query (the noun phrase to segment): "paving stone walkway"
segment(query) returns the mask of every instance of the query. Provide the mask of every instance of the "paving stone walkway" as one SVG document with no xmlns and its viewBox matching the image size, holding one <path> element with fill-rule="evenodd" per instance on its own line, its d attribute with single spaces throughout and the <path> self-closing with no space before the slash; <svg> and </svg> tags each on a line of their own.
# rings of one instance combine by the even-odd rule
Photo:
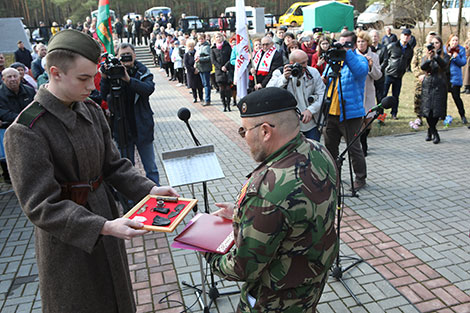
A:
<svg viewBox="0 0 470 313">
<path fill-rule="evenodd" d="M 363 262 L 344 273 L 343 279 L 363 304 L 358 305 L 341 283 L 330 277 L 317 311 L 321 313 L 332 312 L 470 312 L 470 254 L 469 223 L 470 131 L 466 128 L 441 131 L 441 142 L 438 146 L 424 140 L 424 132 L 400 136 L 378 137 L 369 139 L 370 153 L 367 158 L 368 172 L 368 184 L 356 198 L 346 198 L 341 225 L 341 255 L 362 258 Z M 246 176 L 256 165 L 251 159 L 244 141 L 236 134 L 241 121 L 237 111 L 224 113 L 218 94 L 212 93 L 212 106 L 206 107 L 192 103 L 192 98 L 187 89 L 167 80 L 163 73 L 153 68 L 157 91 L 150 97 L 156 120 L 155 143 L 162 183 L 167 182 L 161 159 L 161 152 L 194 146 L 185 124 L 177 118 L 178 108 L 187 107 L 191 112 L 190 123 L 201 144 L 213 144 L 225 175 L 224 179 L 208 183 L 210 208 L 215 209 L 214 203 L 234 200 Z M 201 279 L 197 254 L 191 251 L 170 248 L 173 238 L 185 225 L 181 225 L 172 234 L 152 233 L 127 242 L 130 267 L 139 312 L 182 312 L 185 308 L 195 312 L 203 312 L 194 291 L 183 285 L 183 281 L 200 287 Z M 35 263 L 32 225 L 23 215 L 13 193 L 0 196 L 0 312 L 40 312 L 41 304 L 38 289 L 37 269 Z M 219 297 L 211 307 L 211 312 L 234 313 L 238 300 L 238 295 Z M 215 278 L 219 292 L 239 290 L 238 284 Z M 194 192 L 200 203 L 199 208 L 203 208 L 201 186 L 194 185 Z M 192 197 L 192 189 L 186 186 L 177 189 L 184 197 Z M 343 168 L 344 189 L 349 189 L 347 163 Z M 341 258 L 343 268 L 349 264 L 348 258 Z M 10 186 L 1 184 L 1 190 L 7 190 Z M 204 278 L 210 283 L 211 279 L 209 275 Z"/>
</svg>

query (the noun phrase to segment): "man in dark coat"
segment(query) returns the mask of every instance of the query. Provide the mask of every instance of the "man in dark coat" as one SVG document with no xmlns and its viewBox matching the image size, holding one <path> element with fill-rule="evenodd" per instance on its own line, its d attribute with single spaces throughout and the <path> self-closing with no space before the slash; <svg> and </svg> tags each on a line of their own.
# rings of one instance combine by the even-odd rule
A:
<svg viewBox="0 0 470 313">
<path fill-rule="evenodd" d="M 125 76 L 120 79 L 122 88 L 121 94 L 125 108 L 125 112 L 121 112 L 128 127 L 127 141 L 121 141 L 119 137 L 119 127 L 116 123 L 112 123 L 114 136 L 121 150 L 121 155 L 130 159 L 134 164 L 134 149 L 137 148 L 143 164 L 147 177 L 159 186 L 159 174 L 155 159 L 155 154 L 153 145 L 154 137 L 154 124 L 153 113 L 149 103 L 149 96 L 154 92 L 155 88 L 153 80 L 153 74 L 148 70 L 146 66 L 136 60 L 135 49 L 131 44 L 126 43 L 122 43 L 116 50 L 118 58 L 123 57 L 131 57 L 130 61 L 121 63 L 126 67 Z M 110 80 L 104 73 L 100 83 L 101 89 L 101 94 L 104 100 L 108 96 L 113 122 L 118 103 L 113 103 L 112 99 Z M 121 144 L 127 142 L 127 148 Z"/>
<path fill-rule="evenodd" d="M 153 27 L 153 23 L 146 17 L 144 17 L 144 21 L 143 21 L 141 26 L 142 32 L 142 34 L 144 38 L 145 45 L 148 45 L 148 43 L 150 39 L 150 33 L 152 33 Z"/>
<path fill-rule="evenodd" d="M 188 30 L 189 24 L 186 18 L 186 14 L 183 13 L 181 16 L 181 18 L 178 23 L 179 29 L 184 33 L 186 33 Z"/>
<path fill-rule="evenodd" d="M 117 35 L 121 43 L 123 39 L 123 25 L 119 18 L 116 18 L 116 21 L 114 25 L 114 29 L 115 29 Z"/>
<path fill-rule="evenodd" d="M 4 83 L 0 85 L 0 114 L 1 128 L 7 128 L 15 119 L 22 110 L 33 100 L 35 93 L 34 89 L 21 83 L 20 73 L 15 68 L 8 68 L 2 71 L 2 79 Z M 6 160 L 4 159 L 0 161 L 3 172 L 2 175 L 6 183 L 10 182 L 10 178 Z"/>
<path fill-rule="evenodd" d="M 132 26 L 133 44 L 136 45 L 136 44 L 141 45 L 141 32 L 142 22 L 139 17 L 140 16 L 136 16 Z"/>
<path fill-rule="evenodd" d="M 250 91 L 257 90 L 265 88 L 271 78 L 274 71 L 275 70 L 283 65 L 283 59 L 282 54 L 278 51 L 274 45 L 273 39 L 268 36 L 264 36 L 261 41 L 262 48 L 254 57 L 254 61 L 251 63 L 255 66 L 251 68 L 250 85 Z M 253 78 L 256 77 L 256 80 Z"/>
<path fill-rule="evenodd" d="M 380 79 L 374 81 L 374 85 L 376 90 L 376 100 L 377 104 L 381 103 L 383 96 L 384 85 L 385 79 L 385 69 L 388 64 L 388 54 L 386 46 L 385 46 L 379 42 L 379 32 L 376 30 L 370 30 L 369 34 L 371 38 L 371 47 L 373 51 L 379 55 L 379 58 L 382 75 Z"/>
<path fill-rule="evenodd" d="M 400 41 L 391 43 L 387 46 L 388 58 L 388 64 L 385 70 L 385 80 L 383 97 L 387 96 L 390 86 L 392 86 L 392 95 L 396 100 L 391 110 L 392 119 L 397 119 L 398 108 L 399 104 L 399 97 L 401 90 L 402 80 L 403 76 L 410 65 L 414 52 L 409 43 L 411 36 L 411 31 L 408 29 L 404 29 L 400 36 Z"/>
<path fill-rule="evenodd" d="M 31 53 L 28 49 L 25 48 L 24 44 L 21 40 L 17 42 L 18 48 L 14 54 L 16 62 L 20 62 L 26 66 L 30 69 L 31 68 L 31 64 L 33 60 Z"/>
<path fill-rule="evenodd" d="M 147 232 L 141 229 L 144 224 L 125 218 L 119 218 L 119 213 L 111 191 L 111 185 L 135 202 L 150 194 L 179 196 L 171 187 L 159 187 L 138 172 L 127 159 L 121 158 L 113 142 L 105 116 L 97 104 L 87 99 L 94 87 L 94 79 L 100 57 L 100 45 L 86 34 L 73 30 L 65 30 L 55 35 L 48 44 L 50 52 L 47 57 L 47 68 L 50 78 L 49 86 L 40 88 L 34 100 L 18 117 L 5 133 L 5 149 L 11 172 L 12 185 L 23 211 L 35 226 L 35 241 L 42 309 L 46 313 L 62 313 L 66 312 L 83 313 L 127 313 L 136 311 L 124 241 Z"/>
<path fill-rule="evenodd" d="M 384 28 L 386 33 L 383 37 L 382 39 L 382 43 L 384 46 L 388 46 L 391 43 L 399 41 L 396 35 L 392 33 L 392 31 L 391 27 L 388 26 Z"/>
<path fill-rule="evenodd" d="M 45 57 L 47 53 L 47 49 L 45 45 L 41 44 L 40 43 L 37 47 L 38 53 L 38 58 L 32 62 L 31 67 L 32 73 L 34 78 L 37 79 L 44 71 L 44 69 L 42 63 L 43 58 Z"/>
<path fill-rule="evenodd" d="M 42 42 L 45 44 L 47 44 L 49 40 L 50 36 L 49 28 L 47 27 L 46 26 L 44 22 L 40 21 L 39 26 L 40 24 L 39 31 L 39 35 L 42 39 Z"/>
</svg>

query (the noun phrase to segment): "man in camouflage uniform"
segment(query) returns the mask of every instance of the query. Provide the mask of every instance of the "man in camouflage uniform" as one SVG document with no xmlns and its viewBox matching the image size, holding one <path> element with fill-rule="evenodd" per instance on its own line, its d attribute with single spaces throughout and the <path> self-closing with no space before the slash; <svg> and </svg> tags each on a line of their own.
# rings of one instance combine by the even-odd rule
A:
<svg viewBox="0 0 470 313">
<path fill-rule="evenodd" d="M 431 39 L 432 40 L 436 34 L 435 32 L 431 32 L 426 36 L 426 41 L 424 45 L 416 49 L 413 58 L 411 62 L 411 68 L 416 80 L 415 81 L 414 109 L 414 111 L 419 119 L 421 120 L 422 115 L 421 114 L 421 103 L 422 83 L 426 74 L 426 72 L 421 69 L 421 65 L 422 59 L 426 54 L 427 50 L 426 46 L 431 43 Z"/>
<path fill-rule="evenodd" d="M 299 131 L 299 117 L 296 111 L 296 101 L 292 94 L 284 89 L 271 87 L 254 92 L 242 99 L 239 104 L 243 125 L 239 130 L 240 135 L 245 138 L 254 160 L 261 163 L 249 176 L 241 191 L 236 204 L 222 203 L 215 204 L 222 209 L 214 214 L 234 219 L 233 224 L 236 247 L 225 255 L 207 253 L 205 256 L 214 272 L 225 279 L 244 282 L 242 289 L 238 312 L 314 312 L 327 279 L 327 273 L 338 252 L 338 241 L 334 225 L 338 179 L 335 163 L 326 148 L 318 142 L 307 140 Z"/>
</svg>

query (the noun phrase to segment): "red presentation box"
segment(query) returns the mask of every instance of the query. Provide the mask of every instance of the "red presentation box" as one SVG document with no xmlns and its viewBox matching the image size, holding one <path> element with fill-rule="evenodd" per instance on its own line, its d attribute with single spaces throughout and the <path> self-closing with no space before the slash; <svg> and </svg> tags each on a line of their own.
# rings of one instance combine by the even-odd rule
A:
<svg viewBox="0 0 470 313">
<path fill-rule="evenodd" d="M 168 232 L 173 232 L 176 227 L 197 203 L 198 199 L 192 199 L 168 197 L 151 195 L 148 195 L 144 198 L 128 212 L 122 217 L 126 218 L 133 219 L 139 216 L 147 218 L 142 222 L 144 225 L 143 229 L 151 231 Z M 169 219 L 172 222 L 166 226 L 156 226 L 152 225 L 153 221 L 156 216 Z M 157 206 L 157 200 L 164 200 L 164 207 L 169 209 L 168 213 L 155 212 L 154 210 Z M 169 218 L 169 215 L 173 213 L 178 205 L 184 205 L 184 209 L 183 207 L 176 216 Z M 177 199 L 176 203 L 173 201 Z"/>
</svg>

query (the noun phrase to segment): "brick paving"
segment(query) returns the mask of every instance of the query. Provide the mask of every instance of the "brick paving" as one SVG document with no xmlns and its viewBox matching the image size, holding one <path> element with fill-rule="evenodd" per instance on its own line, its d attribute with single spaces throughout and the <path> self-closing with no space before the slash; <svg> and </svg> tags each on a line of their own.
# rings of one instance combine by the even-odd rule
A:
<svg viewBox="0 0 470 313">
<path fill-rule="evenodd" d="M 470 255 L 468 227 L 470 199 L 468 192 L 470 132 L 465 127 L 440 132 L 442 141 L 438 146 L 425 141 L 423 132 L 400 136 L 370 138 L 370 153 L 367 158 L 369 182 L 358 198 L 346 198 L 341 227 L 341 255 L 364 258 L 364 262 L 344 273 L 343 279 L 364 305 L 360 307 L 339 282 L 330 276 L 317 312 L 470 312 Z M 256 165 L 251 159 L 245 143 L 236 132 L 241 121 L 236 111 L 224 113 L 217 93 L 212 93 L 212 106 L 202 107 L 199 103 L 193 104 L 187 89 L 168 82 L 162 72 L 153 69 L 157 88 L 151 99 L 156 121 L 155 142 L 162 184 L 167 182 L 160 156 L 161 152 L 194 146 L 184 123 L 176 117 L 178 109 L 184 106 L 191 110 L 191 125 L 201 144 L 213 144 L 226 178 L 208 183 L 210 207 L 214 209 L 214 202 L 233 201 L 246 176 Z M 181 312 L 189 306 L 192 312 L 203 312 L 193 291 L 183 285 L 183 281 L 200 286 L 201 280 L 197 255 L 193 252 L 168 247 L 174 237 L 185 225 L 181 225 L 172 234 L 152 233 L 127 242 L 131 275 L 134 286 L 138 312 Z M 31 225 L 23 215 L 14 194 L 0 195 L 0 312 L 40 312 L 41 307 Z M 234 313 L 238 300 L 238 295 L 219 297 L 210 312 Z M 238 290 L 238 284 L 215 278 L 219 292 Z M 191 187 L 185 186 L 177 189 L 184 197 L 192 197 Z M 195 185 L 193 189 L 202 209 L 202 187 Z M 344 166 L 345 189 L 348 188 L 348 168 Z M 7 190 L 9 185 L 0 184 L 1 190 Z M 342 267 L 349 263 L 342 258 Z"/>
</svg>

